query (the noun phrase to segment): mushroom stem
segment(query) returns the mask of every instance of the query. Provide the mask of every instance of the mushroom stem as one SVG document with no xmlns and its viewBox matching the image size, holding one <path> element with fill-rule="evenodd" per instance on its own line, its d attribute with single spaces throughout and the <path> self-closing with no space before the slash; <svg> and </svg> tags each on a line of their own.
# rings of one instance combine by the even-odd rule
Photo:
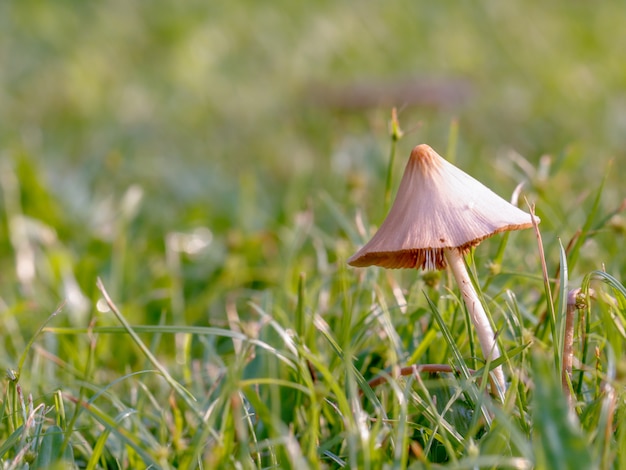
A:
<svg viewBox="0 0 626 470">
<path fill-rule="evenodd" d="M 500 357 L 500 353 L 491 324 L 470 279 L 462 254 L 457 249 L 444 249 L 444 255 L 448 264 L 451 268 L 469 312 L 471 320 L 475 327 L 484 357 L 488 361 L 493 361 Z M 492 370 L 495 382 L 502 393 L 506 392 L 506 385 L 503 371 L 501 365 Z"/>
</svg>

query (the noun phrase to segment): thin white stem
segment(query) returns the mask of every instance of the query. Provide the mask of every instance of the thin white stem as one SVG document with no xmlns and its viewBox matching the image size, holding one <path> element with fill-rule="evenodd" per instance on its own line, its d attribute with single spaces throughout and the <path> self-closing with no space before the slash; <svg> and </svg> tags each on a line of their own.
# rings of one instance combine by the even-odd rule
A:
<svg viewBox="0 0 626 470">
<path fill-rule="evenodd" d="M 475 327 L 484 357 L 488 361 L 493 361 L 500 357 L 500 352 L 495 337 L 494 331 L 490 323 L 487 315 L 473 286 L 465 265 L 463 257 L 457 250 L 451 249 L 444 249 L 444 255 L 448 264 L 451 268 L 469 312 L 471 320 Z M 501 365 L 492 370 L 495 381 L 498 387 L 503 394 L 506 390 L 506 385 L 503 371 Z"/>
</svg>

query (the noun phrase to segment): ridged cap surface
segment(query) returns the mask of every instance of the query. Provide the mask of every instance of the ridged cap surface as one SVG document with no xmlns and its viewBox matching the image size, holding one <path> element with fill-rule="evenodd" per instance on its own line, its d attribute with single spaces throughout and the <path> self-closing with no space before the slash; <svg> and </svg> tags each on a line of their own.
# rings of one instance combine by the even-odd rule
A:
<svg viewBox="0 0 626 470">
<path fill-rule="evenodd" d="M 500 232 L 532 227 L 531 215 L 512 205 L 478 181 L 444 159 L 428 145 L 423 144 L 415 147 L 412 151 L 392 207 L 382 225 L 369 242 L 347 261 L 351 266 L 360 267 L 375 265 L 387 268 L 408 268 L 441 269 L 446 267 L 443 249 L 456 249 L 464 252 L 484 239 Z"/>
</svg>

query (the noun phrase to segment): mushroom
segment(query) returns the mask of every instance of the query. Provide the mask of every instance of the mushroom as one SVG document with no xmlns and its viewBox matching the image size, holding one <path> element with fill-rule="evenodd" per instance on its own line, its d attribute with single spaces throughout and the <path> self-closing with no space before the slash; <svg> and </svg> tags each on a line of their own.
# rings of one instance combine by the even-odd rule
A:
<svg viewBox="0 0 626 470">
<path fill-rule="evenodd" d="M 463 255 L 483 240 L 499 232 L 528 228 L 532 226 L 532 216 L 509 203 L 479 182 L 438 155 L 429 145 L 421 144 L 412 150 L 394 202 L 385 220 L 370 241 L 348 260 L 348 264 L 357 267 L 365 267 L 373 265 L 389 268 L 443 269 L 449 265 L 457 282 L 477 333 L 483 354 L 487 361 L 496 360 L 500 355 L 493 329 L 469 277 Z M 503 393 L 506 389 L 503 368 L 499 366 L 493 369 L 494 381 Z"/>
</svg>

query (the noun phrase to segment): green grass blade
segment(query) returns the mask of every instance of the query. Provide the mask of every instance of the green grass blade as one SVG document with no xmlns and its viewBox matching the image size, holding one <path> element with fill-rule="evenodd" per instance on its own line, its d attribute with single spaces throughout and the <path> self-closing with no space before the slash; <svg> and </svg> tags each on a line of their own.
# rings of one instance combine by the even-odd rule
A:
<svg viewBox="0 0 626 470">
<path fill-rule="evenodd" d="M 160 465 L 153 455 L 146 449 L 139 437 L 121 425 L 120 422 L 136 413 L 136 410 L 128 409 L 118 414 L 114 419 L 96 405 L 88 403 L 81 403 L 87 413 L 94 417 L 98 422 L 107 428 L 109 432 L 115 435 L 120 441 L 134 450 L 143 460 L 146 465 L 155 465 L 157 469 Z"/>
<path fill-rule="evenodd" d="M 25 348 L 20 357 L 18 365 L 18 378 L 20 374 L 28 353 L 41 332 L 43 332 L 46 326 L 55 316 L 61 312 L 65 303 L 63 302 L 57 308 L 39 327 L 37 331 L 32 336 Z"/>
<path fill-rule="evenodd" d="M 561 469 L 565 470 L 574 468 L 587 469 L 595 468 L 588 443 L 583 435 L 577 419 L 571 414 L 562 390 L 560 377 L 555 375 L 546 356 L 535 353 L 532 358 L 533 381 L 535 385 L 535 391 L 533 399 L 534 444 L 537 452 L 537 468 L 543 468 L 557 470 Z"/>
<path fill-rule="evenodd" d="M 96 285 L 106 300 L 107 304 L 118 320 L 135 343 L 146 357 L 152 364 L 163 376 L 166 381 L 170 386 L 196 414 L 200 418 L 203 416 L 197 406 L 197 402 L 191 393 L 183 387 L 173 378 L 169 372 L 153 354 L 140 338 L 110 298 L 101 280 L 99 278 Z"/>
<path fill-rule="evenodd" d="M 589 284 L 591 280 L 596 279 L 600 280 L 604 282 L 612 288 L 621 298 L 622 302 L 626 302 L 626 287 L 619 281 L 613 276 L 603 271 L 592 271 L 591 273 L 587 274 L 583 280 L 582 285 L 583 288 L 588 288 Z"/>
<path fill-rule="evenodd" d="M 548 315 L 549 324 L 553 339 L 557 339 L 556 318 L 556 314 L 553 300 L 552 289 L 546 261 L 543 243 L 540 230 L 533 217 L 533 225 L 537 239 L 538 251 L 540 259 L 542 271 L 544 289 L 544 293 L 546 301 L 546 308 Z M 560 366 L 558 363 L 558 359 L 555 355 L 554 359 L 557 370 Z M 528 206 L 532 215 L 535 215 L 534 207 Z M 538 331 L 541 324 L 536 327 L 535 335 L 538 336 Z"/>
<path fill-rule="evenodd" d="M 581 248 L 587 239 L 589 235 L 599 210 L 601 199 L 608 174 L 608 171 L 604 177 L 597 190 L 596 191 L 593 203 L 591 208 L 588 212 L 587 217 L 582 227 L 581 231 L 569 253 L 569 265 L 571 270 L 573 270 L 579 258 Z"/>
<path fill-rule="evenodd" d="M 249 339 L 245 334 L 235 331 L 222 328 L 197 326 L 157 325 L 130 325 L 133 331 L 137 333 L 172 334 L 183 334 L 213 336 L 217 336 L 245 341 Z M 113 326 L 97 326 L 92 328 L 68 327 L 45 327 L 42 331 L 56 334 L 69 335 L 83 335 L 91 332 L 101 334 L 119 334 L 127 331 L 125 327 Z"/>
<path fill-rule="evenodd" d="M 44 433 L 37 453 L 37 457 L 35 461 L 35 468 L 51 468 L 62 463 L 65 465 L 70 465 L 74 463 L 73 453 L 71 445 L 64 448 L 64 431 L 58 426 L 54 425 L 49 427 Z"/>
<path fill-rule="evenodd" d="M 384 204 L 384 213 L 387 213 L 391 203 L 391 197 L 393 182 L 392 184 L 394 167 L 395 162 L 397 142 L 401 137 L 402 135 L 397 118 L 397 113 L 395 108 L 393 108 L 390 126 L 390 135 L 391 139 L 390 146 L 390 151 L 387 169 L 387 175 L 385 181 Z"/>
<path fill-rule="evenodd" d="M 461 374 L 465 379 L 469 379 L 471 376 L 469 369 L 465 363 L 464 359 L 453 338 L 451 333 L 441 315 L 437 307 L 424 292 L 425 296 L 432 313 L 441 331 L 445 341 L 453 355 L 454 361 L 461 372 Z"/>
<path fill-rule="evenodd" d="M 445 341 L 450 349 L 454 358 L 454 362 L 459 369 L 463 378 L 464 379 L 470 382 L 472 380 L 470 371 L 465 362 L 461 353 L 452 337 L 452 335 L 435 304 L 425 295 L 432 313 L 439 326 Z M 467 392 L 470 400 L 474 405 L 482 402 L 478 395 L 476 387 L 468 387 Z M 491 417 L 486 407 L 481 406 L 480 409 L 487 425 L 491 423 Z M 482 388 L 486 387 L 487 381 L 483 381 Z"/>
<path fill-rule="evenodd" d="M 12 432 L 6 440 L 0 444 L 0 459 L 5 457 L 7 453 L 17 447 L 17 446 L 23 437 L 24 429 L 23 425 L 20 425 L 16 430 Z"/>
<path fill-rule="evenodd" d="M 105 428 L 101 433 L 97 439 L 93 448 L 88 463 L 87 461 L 86 470 L 93 470 L 97 468 L 100 459 L 105 449 L 106 444 L 111 432 L 111 428 Z"/>
<path fill-rule="evenodd" d="M 298 291 L 297 302 L 295 312 L 295 330 L 297 335 L 304 340 L 305 336 L 306 320 L 305 316 L 306 310 L 305 287 L 305 274 L 301 273 L 298 279 Z"/>
<path fill-rule="evenodd" d="M 557 334 L 554 340 L 554 347 L 555 363 L 558 376 L 562 376 L 563 356 L 563 348 L 565 333 L 565 321 L 567 308 L 568 294 L 568 264 L 565 249 L 559 239 L 560 257 L 560 281 L 559 285 L 558 302 L 556 313 L 556 329 Z"/>
</svg>

